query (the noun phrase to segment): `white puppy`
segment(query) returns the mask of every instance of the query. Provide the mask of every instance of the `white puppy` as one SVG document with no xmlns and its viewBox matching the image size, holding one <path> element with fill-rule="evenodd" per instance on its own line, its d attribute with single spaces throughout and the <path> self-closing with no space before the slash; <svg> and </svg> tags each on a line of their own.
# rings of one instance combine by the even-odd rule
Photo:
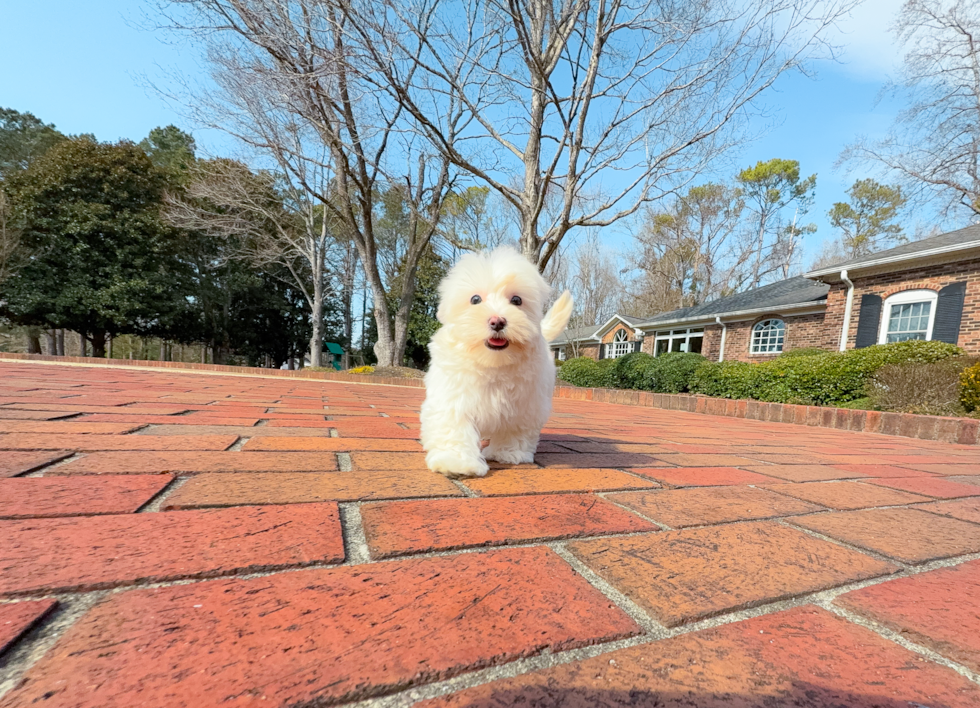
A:
<svg viewBox="0 0 980 708">
<path fill-rule="evenodd" d="M 436 317 L 442 325 L 430 342 L 431 363 L 425 378 L 426 398 L 421 408 L 421 439 L 429 469 L 450 476 L 484 476 L 488 470 L 487 459 L 512 464 L 532 462 L 541 431 L 550 414 L 556 370 L 548 344 L 565 329 L 572 309 L 572 299 L 567 290 L 544 317 L 543 310 L 551 289 L 533 265 L 512 248 L 500 248 L 492 252 L 465 255 L 439 285 L 440 302 Z M 481 440 L 489 438 L 489 445 L 481 452 Z"/>
</svg>

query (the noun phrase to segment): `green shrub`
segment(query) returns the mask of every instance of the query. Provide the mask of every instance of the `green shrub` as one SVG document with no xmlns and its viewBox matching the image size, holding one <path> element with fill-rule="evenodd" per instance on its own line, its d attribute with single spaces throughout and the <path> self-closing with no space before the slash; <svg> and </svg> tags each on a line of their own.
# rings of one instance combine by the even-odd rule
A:
<svg viewBox="0 0 980 708">
<path fill-rule="evenodd" d="M 693 374 L 689 383 L 689 390 L 694 393 L 698 393 L 710 396 L 728 398 L 751 398 L 752 388 L 751 384 L 753 368 L 758 365 L 733 361 L 719 363 L 706 361 L 699 365 Z"/>
<path fill-rule="evenodd" d="M 615 377 L 615 365 L 617 360 L 611 359 L 605 359 L 596 362 L 598 368 L 596 381 L 590 386 L 600 388 L 616 388 Z"/>
<path fill-rule="evenodd" d="M 644 378 L 639 388 L 661 393 L 681 393 L 689 391 L 691 382 L 695 372 L 707 360 L 702 355 L 693 353 L 670 352 L 651 359 L 644 372 Z"/>
<path fill-rule="evenodd" d="M 771 402 L 834 405 L 863 398 L 869 377 L 885 365 L 905 363 L 929 363 L 962 355 L 962 351 L 953 345 L 940 342 L 907 341 L 864 348 L 841 353 L 831 352 L 799 356 L 779 357 L 771 361 L 754 364 L 727 362 L 720 364 L 704 364 L 698 368 L 691 386 L 692 392 L 730 398 L 750 398 Z"/>
<path fill-rule="evenodd" d="M 592 382 L 598 378 L 599 370 L 597 362 L 591 358 L 585 357 L 579 357 L 564 361 L 556 374 L 559 379 L 576 386 L 588 387 L 594 385 Z"/>
<path fill-rule="evenodd" d="M 611 385 L 624 389 L 643 389 L 647 370 L 655 360 L 654 356 L 641 352 L 634 352 L 613 360 Z"/>
<path fill-rule="evenodd" d="M 596 361 L 587 357 L 578 357 L 564 362 L 558 370 L 557 377 L 561 380 L 579 387 L 594 387 L 603 388 L 614 387 L 614 368 L 616 360 L 604 360 Z"/>
<path fill-rule="evenodd" d="M 805 356 L 811 356 L 820 355 L 828 353 L 828 350 L 815 347 L 807 347 L 795 349 L 785 351 L 778 356 L 781 358 L 791 358 Z"/>
<path fill-rule="evenodd" d="M 960 401 L 964 408 L 969 412 L 973 412 L 980 411 L 980 362 L 961 372 L 960 379 Z"/>
</svg>

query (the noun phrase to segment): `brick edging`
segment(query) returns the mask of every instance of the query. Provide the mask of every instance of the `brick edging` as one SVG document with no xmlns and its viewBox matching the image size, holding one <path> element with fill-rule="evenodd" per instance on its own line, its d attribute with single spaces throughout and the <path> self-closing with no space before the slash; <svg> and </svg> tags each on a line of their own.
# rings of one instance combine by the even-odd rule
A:
<svg viewBox="0 0 980 708">
<path fill-rule="evenodd" d="M 745 399 L 734 400 L 687 394 L 665 394 L 642 391 L 573 387 L 558 385 L 554 397 L 648 407 L 773 422 L 778 422 L 898 436 L 972 445 L 980 444 L 980 419 L 946 417 L 763 402 Z"/>
<path fill-rule="evenodd" d="M 203 373 L 215 373 L 312 380 L 321 380 L 365 384 L 413 387 L 420 387 L 424 385 L 421 379 L 416 379 L 324 372 L 316 372 L 301 370 L 284 370 L 249 367 L 164 361 L 158 361 L 59 356 L 19 353 L 0 353 L 0 360 L 22 361 L 104 367 L 150 369 L 164 369 Z"/>
</svg>

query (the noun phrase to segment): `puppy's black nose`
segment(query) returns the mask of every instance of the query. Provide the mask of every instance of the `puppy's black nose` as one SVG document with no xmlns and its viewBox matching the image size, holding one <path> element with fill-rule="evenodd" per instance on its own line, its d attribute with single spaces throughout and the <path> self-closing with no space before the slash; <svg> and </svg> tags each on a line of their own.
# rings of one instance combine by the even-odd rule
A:
<svg viewBox="0 0 980 708">
<path fill-rule="evenodd" d="M 500 332 L 506 325 L 506 319 L 502 317 L 496 316 L 492 316 L 489 320 L 489 325 L 492 330 L 496 332 Z"/>
</svg>

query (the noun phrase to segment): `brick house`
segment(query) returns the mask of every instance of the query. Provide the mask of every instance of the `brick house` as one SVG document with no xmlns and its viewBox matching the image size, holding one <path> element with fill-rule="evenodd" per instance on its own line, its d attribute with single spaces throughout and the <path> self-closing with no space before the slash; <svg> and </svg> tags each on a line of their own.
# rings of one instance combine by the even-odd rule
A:
<svg viewBox="0 0 980 708">
<path fill-rule="evenodd" d="M 585 356 L 595 359 L 614 358 L 639 350 L 643 335 L 636 325 L 648 318 L 629 317 L 622 315 L 615 315 L 602 325 L 567 329 L 559 338 L 552 342 L 551 347 L 556 359 L 560 361 L 570 358 Z"/>
<path fill-rule="evenodd" d="M 980 225 L 976 225 L 830 266 L 715 301 L 646 318 L 616 317 L 602 326 L 569 333 L 573 338 L 552 344 L 558 358 L 568 358 L 576 337 L 584 337 L 580 355 L 612 359 L 634 350 L 656 355 L 668 351 L 694 351 L 714 360 L 764 361 L 793 348 L 814 347 L 834 351 L 909 339 L 937 340 L 955 343 L 971 354 L 980 354 Z"/>
</svg>

